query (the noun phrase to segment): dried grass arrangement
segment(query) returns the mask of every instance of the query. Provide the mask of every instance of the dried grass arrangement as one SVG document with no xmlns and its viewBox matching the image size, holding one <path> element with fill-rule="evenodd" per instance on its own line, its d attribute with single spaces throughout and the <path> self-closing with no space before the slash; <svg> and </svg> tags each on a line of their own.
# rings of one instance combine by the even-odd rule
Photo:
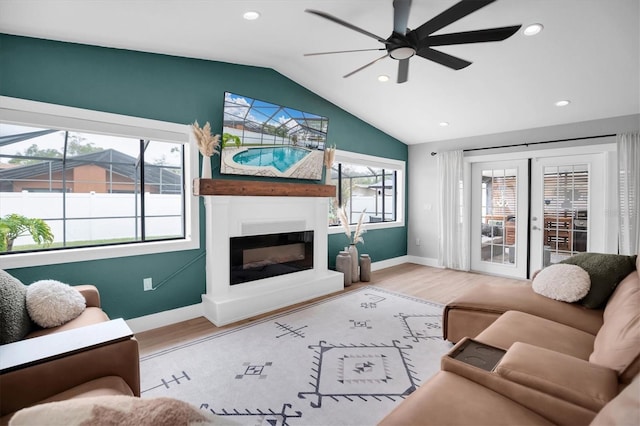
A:
<svg viewBox="0 0 640 426">
<path fill-rule="evenodd" d="M 200 153 L 205 157 L 210 157 L 215 154 L 219 154 L 220 138 L 219 134 L 213 136 L 211 132 L 211 127 L 209 122 L 204 123 L 206 124 L 201 129 L 197 121 L 195 121 L 192 127 L 197 143 Z"/>
<path fill-rule="evenodd" d="M 335 156 L 336 146 L 334 145 L 326 148 L 324 154 L 325 176 L 325 183 L 328 184 L 331 182 L 331 169 L 333 165 Z"/>
<path fill-rule="evenodd" d="M 363 221 L 366 210 L 365 208 L 361 213 L 355 229 L 352 234 L 348 217 L 345 206 L 343 206 L 338 209 L 338 216 L 342 227 L 351 244 L 364 243 L 364 240 L 362 236 L 366 231 Z"/>
</svg>

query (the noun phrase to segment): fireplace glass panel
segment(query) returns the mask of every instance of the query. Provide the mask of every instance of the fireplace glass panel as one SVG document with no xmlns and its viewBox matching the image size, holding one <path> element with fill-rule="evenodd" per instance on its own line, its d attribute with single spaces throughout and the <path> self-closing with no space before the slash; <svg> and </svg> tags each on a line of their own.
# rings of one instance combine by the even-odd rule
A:
<svg viewBox="0 0 640 426">
<path fill-rule="evenodd" d="M 230 238 L 230 284 L 232 285 L 301 271 L 313 268 L 313 231 L 283 233 Z"/>
</svg>

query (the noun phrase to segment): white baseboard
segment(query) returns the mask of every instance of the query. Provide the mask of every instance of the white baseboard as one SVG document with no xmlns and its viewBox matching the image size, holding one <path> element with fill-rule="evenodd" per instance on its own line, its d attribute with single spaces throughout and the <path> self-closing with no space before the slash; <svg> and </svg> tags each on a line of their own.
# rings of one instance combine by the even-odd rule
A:
<svg viewBox="0 0 640 426">
<path fill-rule="evenodd" d="M 374 271 L 390 267 L 395 266 L 409 262 L 408 256 L 399 256 L 399 257 L 388 259 L 381 261 L 376 262 L 372 262 L 371 270 Z"/>
<path fill-rule="evenodd" d="M 202 303 L 196 304 L 139 317 L 126 320 L 126 322 L 133 332 L 137 333 L 165 326 L 203 316 L 203 312 Z"/>
<path fill-rule="evenodd" d="M 438 265 L 438 260 L 434 258 L 421 257 L 417 256 L 413 256 L 409 255 L 410 256 L 404 256 L 407 258 L 406 262 L 411 263 L 419 264 L 421 265 L 439 268 L 443 268 L 442 267 Z"/>
</svg>

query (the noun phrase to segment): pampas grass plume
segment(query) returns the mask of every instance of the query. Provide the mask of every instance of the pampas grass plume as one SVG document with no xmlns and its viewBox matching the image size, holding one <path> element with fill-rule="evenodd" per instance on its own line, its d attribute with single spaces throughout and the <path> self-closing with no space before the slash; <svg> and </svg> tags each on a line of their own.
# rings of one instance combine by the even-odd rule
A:
<svg viewBox="0 0 640 426">
<path fill-rule="evenodd" d="M 213 136 L 211 133 L 211 127 L 209 122 L 206 122 L 204 127 L 201 129 L 197 121 L 195 121 L 192 127 L 198 146 L 200 152 L 203 156 L 210 157 L 215 154 L 219 154 L 219 141 L 220 135 Z"/>
</svg>

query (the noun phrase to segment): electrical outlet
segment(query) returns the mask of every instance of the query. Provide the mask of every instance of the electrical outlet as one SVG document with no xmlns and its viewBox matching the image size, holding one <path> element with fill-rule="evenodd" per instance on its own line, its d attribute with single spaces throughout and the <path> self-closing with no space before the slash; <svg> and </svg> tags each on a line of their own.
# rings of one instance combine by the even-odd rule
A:
<svg viewBox="0 0 640 426">
<path fill-rule="evenodd" d="M 143 281 L 143 287 L 144 291 L 148 291 L 153 290 L 153 285 L 152 278 L 144 278 Z"/>
<path fill-rule="evenodd" d="M 420 238 L 416 238 L 416 246 L 420 246 Z"/>
</svg>

